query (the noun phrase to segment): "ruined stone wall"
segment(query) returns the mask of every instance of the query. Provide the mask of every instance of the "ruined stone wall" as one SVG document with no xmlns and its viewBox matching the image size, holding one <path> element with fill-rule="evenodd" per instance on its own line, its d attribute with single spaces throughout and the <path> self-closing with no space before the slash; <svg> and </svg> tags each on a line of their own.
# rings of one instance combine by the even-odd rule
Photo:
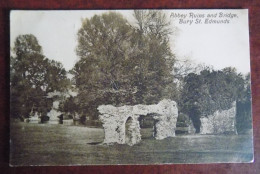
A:
<svg viewBox="0 0 260 174">
<path fill-rule="evenodd" d="M 60 102 L 56 100 L 56 101 L 53 102 L 53 105 L 51 110 L 49 110 L 51 111 L 47 113 L 48 118 L 49 116 L 49 122 L 47 123 L 52 124 L 59 124 L 59 122 L 60 118 L 58 117 L 62 114 L 59 110 L 58 112 L 59 104 Z"/>
<path fill-rule="evenodd" d="M 169 100 L 164 99 L 156 105 L 141 105 L 129 106 L 115 107 L 111 105 L 102 105 L 97 108 L 100 114 L 99 118 L 103 124 L 105 135 L 104 143 L 112 143 L 127 144 L 132 145 L 137 143 L 141 141 L 140 127 L 138 119 L 141 115 L 148 115 L 154 118 L 157 122 L 155 126 L 156 131 L 155 138 L 158 139 L 163 139 L 167 137 L 171 137 L 175 136 L 175 131 L 178 113 L 176 102 Z M 131 117 L 131 123 L 127 131 L 131 135 L 126 137 L 126 132 L 125 127 L 126 121 Z"/>
<path fill-rule="evenodd" d="M 100 121 L 104 124 L 103 125 L 105 136 L 104 143 L 115 143 L 124 144 L 126 143 L 125 138 L 125 124 L 128 118 L 131 117 L 132 119 L 132 126 L 134 126 L 136 132 L 132 132 L 132 142 L 138 143 L 141 139 L 140 131 L 139 130 L 140 128 L 138 120 L 138 115 L 134 115 L 131 111 L 133 106 L 129 106 L 115 107 L 111 105 L 103 105 L 98 107 L 98 109 L 101 114 L 99 117 Z M 129 144 L 131 144 L 130 141 Z"/>
<path fill-rule="evenodd" d="M 231 133 L 231 132 L 236 134 L 236 124 L 235 126 L 236 118 L 236 102 L 233 102 L 232 106 L 230 109 L 226 110 L 217 111 L 213 113 L 213 114 L 206 117 L 203 117 L 199 120 L 201 121 L 200 134 L 219 134 L 228 132 Z"/>
<path fill-rule="evenodd" d="M 40 114 L 37 113 L 39 112 L 31 113 L 34 115 L 31 115 L 27 120 L 26 118 L 25 122 L 34 123 L 40 123 L 41 119 L 40 118 Z"/>
<path fill-rule="evenodd" d="M 46 123 L 53 124 L 58 124 L 60 123 L 60 119 L 59 116 L 62 115 L 62 112 L 59 111 L 59 106 L 60 102 L 64 101 L 65 100 L 70 97 L 74 97 L 77 96 L 78 93 L 76 89 L 74 88 L 67 91 L 63 92 L 56 91 L 50 92 L 49 91 L 47 98 L 50 98 L 54 100 L 53 103 L 52 109 L 47 113 L 48 118 L 49 116 L 49 121 Z"/>
</svg>

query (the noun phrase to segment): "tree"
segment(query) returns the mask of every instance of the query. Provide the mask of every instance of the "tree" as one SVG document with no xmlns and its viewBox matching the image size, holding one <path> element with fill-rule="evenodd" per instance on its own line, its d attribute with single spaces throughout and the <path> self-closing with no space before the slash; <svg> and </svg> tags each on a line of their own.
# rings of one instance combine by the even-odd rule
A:
<svg viewBox="0 0 260 174">
<path fill-rule="evenodd" d="M 75 99 L 76 99 L 75 97 L 71 96 L 65 99 L 65 100 L 61 102 L 59 106 L 59 110 L 65 113 L 69 116 L 70 116 L 74 119 L 76 118 L 76 114 L 78 111 L 78 107 L 77 107 Z"/>
<path fill-rule="evenodd" d="M 94 108 L 99 104 L 103 103 L 104 104 L 109 103 L 114 104 L 118 104 L 120 95 L 117 93 L 125 93 L 125 95 L 129 95 L 135 89 L 130 82 L 129 84 L 129 73 L 126 68 L 127 63 L 131 63 L 130 60 L 134 55 L 134 46 L 130 41 L 133 30 L 126 20 L 122 16 L 117 13 L 108 13 L 100 16 L 96 15 L 90 19 L 83 20 L 81 29 L 78 32 L 78 42 L 77 53 L 80 59 L 76 64 L 72 71 L 74 75 L 76 84 L 79 90 L 78 100 L 79 102 L 79 111 L 82 113 L 92 113 L 96 112 Z"/>
<path fill-rule="evenodd" d="M 56 90 L 64 90 L 67 83 L 66 71 L 65 70 L 60 63 L 47 59 L 42 53 L 41 45 L 40 46 L 36 37 L 32 35 L 21 35 L 16 38 L 15 43 L 14 52 L 17 57 L 11 57 L 10 74 L 11 79 L 10 80 L 11 109 L 11 114 L 13 117 L 17 117 L 21 118 L 28 117 L 30 112 L 37 112 L 45 116 L 50 109 L 52 105 L 52 101 L 49 99 L 47 99 L 47 93 Z"/>
<path fill-rule="evenodd" d="M 201 124 L 200 121 L 201 110 L 199 102 L 200 96 L 202 96 L 202 88 L 203 81 L 202 77 L 194 73 L 191 73 L 185 77 L 184 82 L 184 86 L 182 92 L 181 99 L 182 99 L 180 104 L 180 111 L 188 115 L 191 119 L 195 128 L 196 128 L 196 132 L 199 132 L 200 124 Z"/>
<path fill-rule="evenodd" d="M 158 10 L 135 10 L 134 12 L 134 16 L 137 22 L 138 28 L 141 33 L 148 35 L 153 35 L 155 38 L 161 40 L 159 41 L 169 42 L 169 34 L 170 36 L 173 32 L 170 21 L 168 20 L 167 19 L 166 14 L 162 12 L 164 11 Z"/>
<path fill-rule="evenodd" d="M 37 38 L 31 34 L 26 34 L 28 35 L 20 35 L 16 38 L 15 43 L 14 51 L 18 59 L 22 58 L 23 55 L 34 54 L 34 53 L 38 54 L 42 54 L 42 48 L 39 44 Z"/>
<path fill-rule="evenodd" d="M 139 91 L 144 93 L 144 103 L 149 104 L 156 103 L 163 98 L 169 98 L 175 100 L 177 96 L 176 89 L 176 83 L 174 83 L 173 68 L 176 60 L 175 56 L 172 52 L 170 46 L 170 36 L 174 31 L 169 20 L 167 18 L 163 11 L 155 10 L 134 10 L 134 16 L 137 22 L 138 39 L 138 44 L 142 59 L 146 60 L 147 74 L 146 72 L 139 74 L 143 77 L 142 81 L 146 82 L 144 86 L 147 87 Z M 140 67 L 141 70 L 146 68 Z"/>
<path fill-rule="evenodd" d="M 245 76 L 244 85 L 245 86 L 244 88 L 240 93 L 239 99 L 237 102 L 237 108 L 236 113 L 237 111 L 236 120 L 236 127 L 239 134 L 246 133 L 248 129 L 252 129 L 252 125 L 251 104 L 252 100 L 251 99 L 251 86 L 250 73 L 249 73 Z"/>
<path fill-rule="evenodd" d="M 180 111 L 184 113 L 189 115 L 193 123 L 197 133 L 200 131 L 200 117 L 209 115 L 213 114 L 216 110 L 224 110 L 229 109 L 234 101 L 240 102 L 242 96 L 245 89 L 245 81 L 242 75 L 236 72 L 235 68 L 228 67 L 218 71 L 214 70 L 209 70 L 205 69 L 200 72 L 200 74 L 191 73 L 187 75 L 184 79 L 184 84 L 181 97 L 180 107 Z"/>
<path fill-rule="evenodd" d="M 77 53 L 80 58 L 71 72 L 74 74 L 76 85 L 79 89 L 78 102 L 79 109 L 82 114 L 86 113 L 97 116 L 97 105 L 104 104 L 123 105 L 128 104 L 132 105 L 141 103 L 146 104 L 156 103 L 164 97 L 170 97 L 168 92 L 171 88 L 172 80 L 172 64 L 173 56 L 170 51 L 169 43 L 166 36 L 159 32 L 165 30 L 152 30 L 145 32 L 141 32 L 139 28 L 130 25 L 126 19 L 119 13 L 112 12 L 94 16 L 90 19 L 83 19 L 82 26 L 78 32 L 78 42 Z"/>
<path fill-rule="evenodd" d="M 46 92 L 52 92 L 56 90 L 57 91 L 66 91 L 68 86 L 70 85 L 70 82 L 68 78 L 67 77 L 67 73 L 65 69 L 64 69 L 62 64 L 59 62 L 52 60 L 48 60 L 48 64 L 46 68 L 47 72 L 45 77 L 46 85 Z"/>
<path fill-rule="evenodd" d="M 213 67 L 208 65 L 202 64 L 198 64 L 194 61 L 188 58 L 183 58 L 185 59 L 176 59 L 175 63 L 174 64 L 174 80 L 177 85 L 175 88 L 175 96 L 177 103 L 183 102 L 182 101 L 182 94 L 184 83 L 184 79 L 190 74 L 200 74 L 201 71 L 212 71 L 213 69 Z"/>
</svg>

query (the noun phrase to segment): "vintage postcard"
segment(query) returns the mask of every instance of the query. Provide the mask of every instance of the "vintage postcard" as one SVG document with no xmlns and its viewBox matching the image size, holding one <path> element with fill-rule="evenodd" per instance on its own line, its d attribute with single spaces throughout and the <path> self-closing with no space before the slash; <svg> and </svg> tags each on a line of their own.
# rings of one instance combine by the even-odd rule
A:
<svg viewBox="0 0 260 174">
<path fill-rule="evenodd" d="M 142 164 L 215 163 L 250 163 L 254 160 L 253 150 L 249 40 L 248 9 L 184 10 L 162 10 L 145 9 L 141 10 L 14 10 L 10 11 L 10 166 L 92 165 Z"/>
</svg>

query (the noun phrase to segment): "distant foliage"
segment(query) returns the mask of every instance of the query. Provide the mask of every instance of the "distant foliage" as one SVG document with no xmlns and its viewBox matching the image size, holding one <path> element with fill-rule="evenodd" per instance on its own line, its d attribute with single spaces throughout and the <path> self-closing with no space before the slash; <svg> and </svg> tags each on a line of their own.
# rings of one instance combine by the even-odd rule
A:
<svg viewBox="0 0 260 174">
<path fill-rule="evenodd" d="M 237 109 L 236 122 L 236 126 L 238 133 L 246 133 L 248 129 L 252 129 L 252 120 L 251 99 L 251 88 L 250 74 L 248 74 L 245 79 L 245 87 L 243 91 L 241 91 L 241 95 L 238 101 L 237 102 Z"/>
<path fill-rule="evenodd" d="M 31 111 L 36 112 L 45 116 L 50 109 L 52 105 L 52 101 L 46 98 L 48 93 L 56 90 L 59 91 L 65 90 L 68 83 L 68 80 L 66 76 L 66 72 L 61 63 L 51 60 L 45 57 L 42 53 L 42 49 L 38 42 L 36 37 L 32 35 L 21 35 L 16 38 L 15 43 L 14 52 L 16 57 L 11 57 L 10 66 L 10 89 L 11 111 L 11 116 L 20 118 L 29 117 Z"/>
<path fill-rule="evenodd" d="M 224 68 L 226 69 L 215 71 L 217 70 L 202 70 L 199 74 L 191 73 L 187 75 L 184 79 L 184 84 L 181 96 L 180 107 L 181 112 L 188 114 L 193 122 L 195 128 L 197 132 L 199 132 L 200 124 L 200 117 L 209 115 L 213 113 L 218 110 L 225 110 L 230 108 L 233 101 L 251 103 L 250 96 L 250 91 L 248 91 L 248 81 L 240 74 L 238 74 L 234 68 Z"/>
<path fill-rule="evenodd" d="M 77 119 L 76 117 L 76 113 L 78 113 L 78 106 L 76 104 L 77 102 L 75 101 L 77 98 L 71 96 L 62 101 L 61 102 L 59 106 L 59 110 L 65 113 L 67 117 L 75 119 Z"/>
<path fill-rule="evenodd" d="M 90 19 L 83 19 L 82 26 L 78 32 L 78 40 L 77 53 L 80 59 L 76 64 L 72 71 L 76 85 L 79 90 L 79 94 L 76 100 L 79 112 L 85 117 L 84 113 L 97 118 L 97 106 L 101 104 L 123 105 L 146 104 L 158 103 L 163 98 L 174 98 L 174 87 L 172 71 L 175 58 L 170 49 L 169 40 L 170 29 L 165 17 L 161 12 L 155 11 L 136 11 L 135 15 L 138 25 L 137 27 L 130 25 L 126 19 L 118 13 L 112 12 L 94 16 Z M 139 17 L 145 15 L 144 17 Z"/>
</svg>

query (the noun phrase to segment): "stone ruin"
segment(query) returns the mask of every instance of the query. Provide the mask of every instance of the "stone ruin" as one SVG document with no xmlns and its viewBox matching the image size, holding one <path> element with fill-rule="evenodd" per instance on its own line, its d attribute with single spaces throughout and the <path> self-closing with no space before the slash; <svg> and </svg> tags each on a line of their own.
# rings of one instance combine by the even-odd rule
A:
<svg viewBox="0 0 260 174">
<path fill-rule="evenodd" d="M 214 112 L 212 115 L 208 115 L 207 117 L 201 117 L 200 120 L 201 121 L 200 134 L 215 134 L 232 133 L 237 134 L 236 127 L 236 102 L 233 102 L 231 108 L 227 110 L 223 110 Z"/>
<path fill-rule="evenodd" d="M 62 113 L 58 110 L 60 101 L 57 100 L 53 102 L 53 105 L 51 110 L 49 110 L 51 111 L 47 113 L 47 115 L 49 118 L 49 119 L 48 123 L 51 124 L 59 124 L 60 122 L 60 116 Z"/>
<path fill-rule="evenodd" d="M 63 101 L 72 96 L 73 97 L 77 96 L 77 92 L 73 90 L 69 89 L 71 90 L 69 90 L 65 92 L 53 91 L 55 92 L 49 92 L 47 98 L 49 98 L 53 100 L 53 104 L 51 109 L 47 114 L 47 115 L 49 118 L 48 124 L 59 124 L 64 122 L 65 124 L 69 125 L 73 124 L 73 120 L 64 120 L 63 117 L 60 117 L 64 114 L 60 111 L 59 110 L 59 104 Z"/>
<path fill-rule="evenodd" d="M 26 118 L 25 117 L 24 122 L 35 123 L 40 123 L 41 119 L 40 120 L 41 115 L 37 112 L 33 112 L 33 109 L 30 114 L 29 118 Z"/>
<path fill-rule="evenodd" d="M 165 99 L 161 101 L 156 105 L 145 105 L 125 106 L 117 107 L 110 105 L 102 105 L 97 108 L 100 114 L 99 118 L 103 125 L 105 135 L 104 142 L 106 144 L 115 143 L 132 145 L 136 144 L 141 141 L 140 127 L 139 122 L 139 116 L 148 116 L 152 117 L 155 121 L 154 130 L 154 135 L 155 139 L 163 139 L 169 137 L 174 137 L 175 135 L 176 124 L 178 115 L 178 111 L 176 102 L 169 100 Z"/>
</svg>

